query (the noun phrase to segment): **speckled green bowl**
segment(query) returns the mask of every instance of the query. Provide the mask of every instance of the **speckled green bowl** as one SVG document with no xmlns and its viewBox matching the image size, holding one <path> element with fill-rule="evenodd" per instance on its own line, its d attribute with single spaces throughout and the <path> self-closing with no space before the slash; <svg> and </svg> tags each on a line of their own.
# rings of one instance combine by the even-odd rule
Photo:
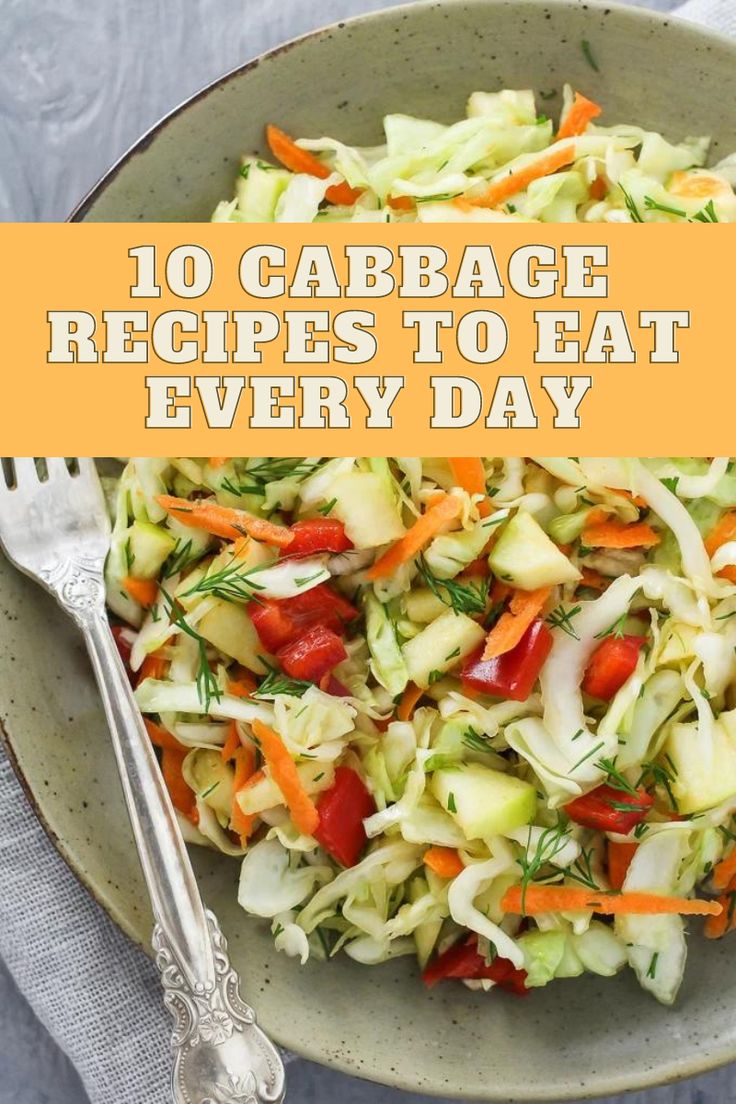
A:
<svg viewBox="0 0 736 1104">
<path fill-rule="evenodd" d="M 736 149 L 736 48 L 725 40 L 636 10 L 572 2 L 460 1 L 392 10 L 322 31 L 247 65 L 196 97 L 144 138 L 79 207 L 77 220 L 204 220 L 220 198 L 229 196 L 240 152 L 262 148 L 263 123 L 273 119 L 295 134 L 334 133 L 351 142 L 374 142 L 383 113 L 398 109 L 450 120 L 461 114 L 466 95 L 475 88 L 527 87 L 548 91 L 568 80 L 606 104 L 606 120 L 636 121 L 674 136 L 710 132 L 716 137 L 715 152 Z M 341 960 L 302 967 L 273 951 L 269 935 L 239 912 L 236 902 L 237 863 L 195 848 L 194 860 L 205 897 L 222 920 L 248 995 L 272 1037 L 301 1054 L 359 1075 L 409 1089 L 472 1100 L 549 1100 L 617 1092 L 690 1075 L 736 1058 L 736 961 L 729 946 L 706 945 L 694 934 L 686 982 L 675 1010 L 664 1010 L 642 993 L 629 973 L 608 981 L 589 978 L 559 983 L 520 1002 L 501 994 L 484 997 L 450 985 L 425 993 L 408 959 L 372 970 Z M 98 698 L 76 633 L 40 590 L 2 564 L 0 568 L 0 713 L 11 754 L 40 815 L 66 859 L 130 937 L 147 947 L 151 921 Z M 588 40 L 600 71 L 592 71 L 580 46 Z"/>
</svg>

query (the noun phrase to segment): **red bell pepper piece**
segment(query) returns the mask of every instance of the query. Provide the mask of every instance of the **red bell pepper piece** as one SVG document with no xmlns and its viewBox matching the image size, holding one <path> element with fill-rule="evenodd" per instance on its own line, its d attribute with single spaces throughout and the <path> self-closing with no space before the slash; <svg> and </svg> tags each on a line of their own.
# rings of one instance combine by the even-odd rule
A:
<svg viewBox="0 0 736 1104">
<path fill-rule="evenodd" d="M 292 678 L 317 683 L 348 656 L 342 640 L 333 630 L 321 625 L 315 625 L 302 636 L 291 642 L 277 652 L 277 656 L 285 673 Z"/>
<path fill-rule="evenodd" d="M 282 601 L 270 599 L 262 599 L 257 602 L 251 602 L 248 607 L 248 611 L 261 643 L 268 652 L 273 653 L 285 645 L 299 633 L 299 627 L 284 605 Z"/>
<path fill-rule="evenodd" d="M 590 828 L 606 832 L 613 832 L 626 835 L 643 820 L 654 802 L 653 796 L 643 789 L 638 789 L 635 794 L 604 783 L 588 793 L 581 796 L 564 806 L 565 813 L 577 823 Z"/>
<path fill-rule="evenodd" d="M 289 557 L 300 557 L 324 553 L 340 553 L 353 549 L 354 545 L 345 532 L 344 524 L 336 519 L 322 517 L 298 521 L 291 526 L 290 531 L 293 539 L 283 554 Z"/>
<path fill-rule="evenodd" d="M 644 636 L 627 635 L 622 637 L 610 636 L 605 638 L 593 654 L 590 660 L 583 679 L 582 688 L 585 693 L 608 702 L 623 685 L 635 670 L 638 661 L 639 651 L 646 641 Z"/>
<path fill-rule="evenodd" d="M 130 665 L 132 645 L 124 635 L 127 631 L 125 627 L 120 625 L 111 625 L 110 628 L 119 654 L 124 666 L 128 678 L 132 685 L 135 685 L 136 678 L 132 670 Z"/>
<path fill-rule="evenodd" d="M 300 637 L 306 629 L 318 624 L 328 627 L 336 633 L 342 633 L 345 624 L 358 616 L 358 611 L 344 597 L 324 583 L 317 586 L 306 592 L 287 599 L 262 599 L 250 603 L 248 610 L 261 642 L 266 650 L 273 653 Z"/>
<path fill-rule="evenodd" d="M 359 616 L 359 611 L 345 598 L 326 583 L 321 584 L 291 598 L 281 600 L 295 619 L 303 624 L 324 623 L 331 618 L 342 624 L 353 620 Z"/>
<path fill-rule="evenodd" d="M 334 784 L 318 799 L 319 826 L 314 834 L 321 846 L 343 867 L 352 867 L 357 863 L 367 842 L 367 837 L 362 821 L 376 812 L 375 802 L 360 776 L 353 770 L 344 766 L 336 768 Z"/>
<path fill-rule="evenodd" d="M 552 634 L 542 619 L 536 618 L 513 649 L 499 656 L 485 661 L 481 659 L 483 646 L 469 656 L 462 667 L 461 676 L 463 684 L 487 694 L 517 701 L 524 701 L 529 697 L 551 649 L 553 641 Z"/>
<path fill-rule="evenodd" d="M 429 989 L 443 979 L 489 979 L 495 981 L 500 988 L 520 996 L 526 996 L 529 991 L 526 987 L 525 982 L 527 975 L 526 971 L 517 969 L 509 960 L 497 956 L 488 966 L 477 950 L 477 937 L 473 934 L 467 941 L 453 945 L 424 969 L 422 976 L 425 983 Z"/>
<path fill-rule="evenodd" d="M 322 677 L 319 683 L 319 688 L 324 692 L 332 696 L 343 697 L 350 697 L 352 692 L 348 689 L 330 673 Z"/>
</svg>

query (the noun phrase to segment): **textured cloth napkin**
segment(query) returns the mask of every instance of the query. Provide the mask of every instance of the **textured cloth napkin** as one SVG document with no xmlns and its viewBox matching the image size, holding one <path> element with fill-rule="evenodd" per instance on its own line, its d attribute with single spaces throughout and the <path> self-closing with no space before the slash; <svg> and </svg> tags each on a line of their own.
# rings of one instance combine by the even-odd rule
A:
<svg viewBox="0 0 736 1104">
<path fill-rule="evenodd" d="M 121 33 L 119 5 L 88 5 L 76 0 L 7 0 L 3 13 L 5 42 L 16 46 L 6 67 L 0 47 L 0 147 L 4 151 L 0 188 L 0 219 L 59 219 L 122 149 L 167 109 L 224 70 L 288 38 L 342 17 L 387 6 L 386 0 L 319 0 L 314 5 L 256 0 L 195 0 L 192 20 L 184 20 L 178 0 L 128 0 L 126 26 Z M 75 1065 L 93 1104 L 166 1104 L 169 1100 L 168 1018 L 162 1006 L 157 972 L 147 958 L 129 943 L 77 881 L 55 851 L 31 812 L 7 759 L 0 753 L 0 955 L 38 1017 Z M 103 120 L 109 115 L 110 127 L 102 130 L 93 155 L 82 156 L 92 131 L 79 104 L 69 102 L 84 91 L 85 81 L 100 73 L 94 39 L 105 51 L 127 47 L 128 66 L 98 94 L 144 105 L 135 115 L 96 105 Z M 625 1098 L 631 1104 L 733 1100 L 736 1073 L 725 1071 L 686 1085 Z M 736 35 L 736 0 L 689 0 L 678 14 Z M 68 127 L 51 188 L 39 189 L 30 160 L 31 150 L 53 150 L 59 117 L 75 109 L 75 124 Z M 172 81 L 156 53 L 155 25 L 176 65 L 179 81 Z M 59 39 L 78 30 L 83 41 L 76 40 L 79 70 L 57 46 Z M 142 97 L 150 67 L 162 75 L 152 96 Z M 14 150 L 24 156 L 14 170 L 8 155 Z M 51 97 L 53 109 L 46 114 L 38 108 Z M 672 2 L 652 0 L 651 6 L 672 8 Z M 28 145 L 29 118 L 32 122 L 34 147 Z M 392 1095 L 376 1088 L 376 1102 Z M 66 72 L 59 70 L 59 54 L 66 62 Z"/>
</svg>

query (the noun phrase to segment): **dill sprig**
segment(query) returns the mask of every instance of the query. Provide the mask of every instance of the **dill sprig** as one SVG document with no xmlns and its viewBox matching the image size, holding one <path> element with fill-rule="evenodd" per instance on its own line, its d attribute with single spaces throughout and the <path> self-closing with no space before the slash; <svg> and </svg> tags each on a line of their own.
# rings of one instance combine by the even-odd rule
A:
<svg viewBox="0 0 736 1104">
<path fill-rule="evenodd" d="M 196 680 L 199 699 L 203 707 L 203 712 L 208 713 L 212 699 L 220 701 L 222 692 L 216 678 L 210 666 L 207 654 L 207 644 L 203 637 L 187 622 L 185 612 L 175 598 L 171 596 L 165 588 L 161 587 L 160 591 L 163 597 L 170 619 L 185 633 L 197 642 L 199 658 Z"/>
<path fill-rule="evenodd" d="M 268 674 L 264 678 L 253 696 L 257 698 L 268 697 L 274 697 L 278 695 L 286 695 L 301 698 L 313 683 L 307 681 L 289 678 L 276 668 L 269 666 Z"/>
<path fill-rule="evenodd" d="M 585 39 L 581 41 L 581 49 L 584 57 L 588 64 L 594 71 L 599 72 L 600 70 L 599 66 L 593 54 L 590 42 Z"/>
<path fill-rule="evenodd" d="M 463 742 L 470 750 L 482 752 L 487 752 L 491 750 L 488 742 L 488 738 L 476 731 L 472 726 L 468 726 L 463 735 Z"/>
<path fill-rule="evenodd" d="M 642 771 L 637 784 L 640 786 L 646 782 L 653 785 L 658 786 L 665 790 L 673 812 L 679 812 L 679 805 L 672 788 L 678 772 L 668 755 L 668 764 L 647 761 L 642 763 Z"/>
<path fill-rule="evenodd" d="M 573 623 L 574 619 L 581 611 L 582 607 L 578 605 L 568 610 L 560 604 L 544 619 L 552 628 L 559 628 L 574 639 L 579 640 L 580 638 L 573 628 Z"/>
<path fill-rule="evenodd" d="M 485 612 L 489 591 L 490 584 L 488 579 L 483 579 L 477 584 L 472 583 L 462 584 L 453 579 L 442 579 L 436 576 L 428 566 L 424 557 L 420 557 L 418 561 L 418 567 L 420 575 L 432 593 L 446 605 L 452 608 L 455 613 L 476 614 Z"/>
<path fill-rule="evenodd" d="M 626 207 L 631 217 L 633 222 L 642 223 L 645 221 L 637 207 L 633 198 L 623 186 L 619 182 L 619 187 L 623 194 Z"/>
<path fill-rule="evenodd" d="M 594 848 L 585 849 L 583 846 L 580 856 L 570 867 L 565 868 L 565 875 L 569 878 L 596 892 L 600 892 L 601 888 L 595 879 L 592 868 L 592 857 L 594 853 Z"/>
<path fill-rule="evenodd" d="M 185 543 L 178 539 L 173 550 L 165 562 L 162 571 L 162 578 L 166 579 L 181 572 L 191 562 L 200 557 L 196 553 L 192 556 L 192 540 L 188 539 Z"/>
<path fill-rule="evenodd" d="M 616 762 L 616 757 L 612 758 L 601 758 L 595 764 L 598 768 L 606 774 L 606 781 L 613 788 L 620 790 L 638 798 L 639 794 L 636 787 L 631 784 L 621 772 L 617 769 Z"/>
<path fill-rule="evenodd" d="M 529 855 L 529 844 L 531 840 L 531 828 L 529 832 L 528 841 L 525 853 L 522 857 L 517 857 L 516 861 L 522 871 L 521 886 L 521 913 L 525 912 L 525 898 L 527 889 L 543 867 L 552 861 L 560 852 L 569 840 L 566 824 L 559 816 L 557 824 L 544 830 L 539 837 L 533 853 Z"/>
<path fill-rule="evenodd" d="M 242 563 L 234 556 L 231 561 L 223 568 L 206 575 L 185 592 L 186 597 L 196 594 L 208 594 L 229 601 L 250 601 L 257 597 L 257 592 L 266 588 L 251 577 L 274 565 L 270 563 L 260 564 L 251 568 L 244 568 Z"/>
<path fill-rule="evenodd" d="M 714 201 L 711 199 L 702 210 L 695 214 L 692 221 L 695 221 L 707 223 L 717 223 L 720 221 L 714 207 Z"/>
<path fill-rule="evenodd" d="M 599 633 L 595 634 L 595 639 L 603 639 L 612 635 L 617 638 L 621 638 L 625 635 L 624 630 L 625 623 L 629 616 L 627 610 L 615 621 L 607 628 Z"/>
</svg>

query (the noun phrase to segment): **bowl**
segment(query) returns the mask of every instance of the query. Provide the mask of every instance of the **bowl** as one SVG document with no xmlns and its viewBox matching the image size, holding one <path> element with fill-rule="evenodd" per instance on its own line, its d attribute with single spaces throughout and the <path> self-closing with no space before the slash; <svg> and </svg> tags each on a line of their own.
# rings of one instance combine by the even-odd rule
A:
<svg viewBox="0 0 736 1104">
<path fill-rule="evenodd" d="M 264 123 L 272 120 L 296 135 L 333 133 L 354 144 L 378 140 L 382 114 L 397 109 L 449 121 L 460 116 L 471 90 L 530 86 L 556 97 L 545 110 L 556 111 L 565 79 L 605 104 L 605 120 L 635 121 L 674 137 L 711 132 L 716 157 L 736 148 L 736 93 L 736 46 L 694 27 L 637 10 L 566 0 L 459 0 L 393 9 L 321 30 L 253 61 L 201 92 L 148 133 L 100 182 L 72 216 L 77 221 L 206 220 L 219 199 L 229 197 L 241 152 L 262 151 Z M 524 1001 L 447 985 L 425 992 L 412 962 L 404 959 L 370 970 L 344 959 L 301 966 L 274 951 L 269 933 L 241 912 L 236 902 L 237 862 L 196 848 L 193 857 L 204 896 L 222 920 L 246 993 L 271 1037 L 298 1053 L 342 1070 L 401 1088 L 467 1100 L 557 1100 L 640 1088 L 695 1074 L 736 1058 L 736 1024 L 729 1012 L 736 995 L 736 962 L 728 947 L 692 937 L 686 981 L 675 1009 L 662 1009 L 639 989 L 630 971 L 608 981 L 590 976 L 536 991 Z M 148 949 L 151 921 L 97 693 L 76 632 L 42 592 L 2 562 L 0 569 L 0 710 L 8 749 L 39 815 L 67 861 L 129 936 Z"/>
</svg>

